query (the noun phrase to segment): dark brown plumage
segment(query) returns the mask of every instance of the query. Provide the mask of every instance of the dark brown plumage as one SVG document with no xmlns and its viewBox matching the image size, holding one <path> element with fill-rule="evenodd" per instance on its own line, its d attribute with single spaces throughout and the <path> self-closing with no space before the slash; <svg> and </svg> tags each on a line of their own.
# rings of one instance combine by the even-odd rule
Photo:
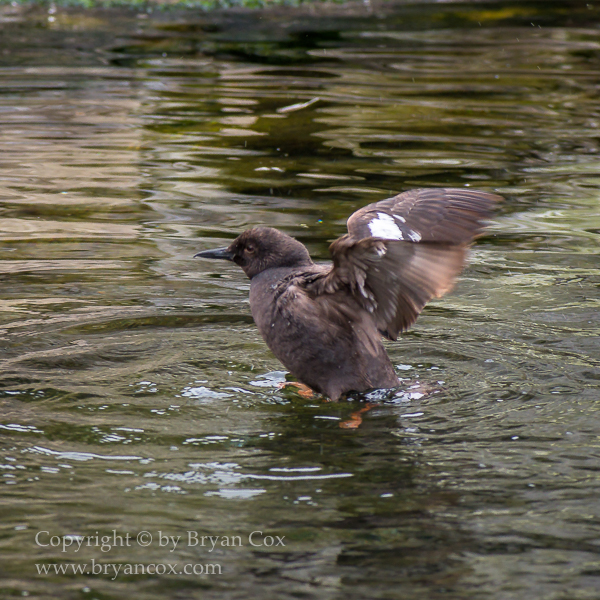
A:
<svg viewBox="0 0 600 600">
<path fill-rule="evenodd" d="M 398 379 L 381 341 L 381 336 L 393 340 L 412 325 L 427 302 L 448 292 L 464 264 L 467 248 L 483 229 L 483 221 L 490 216 L 500 197 L 490 193 L 461 189 L 420 189 L 405 192 L 392 198 L 368 205 L 354 213 L 348 220 L 348 233 L 330 244 L 333 265 L 318 265 L 313 262 L 303 244 L 276 229 L 260 227 L 244 231 L 229 247 L 201 252 L 196 257 L 229 259 L 240 266 L 251 280 L 250 301 L 252 314 L 260 332 L 269 347 L 291 373 L 314 390 L 335 399 L 350 391 L 360 392 L 375 388 L 390 388 L 398 386 Z"/>
</svg>

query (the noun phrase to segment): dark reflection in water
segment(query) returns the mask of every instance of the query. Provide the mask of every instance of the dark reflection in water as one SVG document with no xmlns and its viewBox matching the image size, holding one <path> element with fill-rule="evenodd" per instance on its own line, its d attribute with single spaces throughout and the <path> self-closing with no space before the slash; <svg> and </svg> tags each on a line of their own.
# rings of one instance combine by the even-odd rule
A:
<svg viewBox="0 0 600 600">
<path fill-rule="evenodd" d="M 0 9 L 0 361 L 3 576 L 0 596 L 77 598 L 504 598 L 593 599 L 599 590 L 598 311 L 600 9 L 591 2 L 496 3 L 357 6 L 213 14 L 38 11 L 5 6 Z M 235 267 L 190 260 L 194 252 L 232 238 L 250 224 L 274 225 L 301 239 L 318 259 L 328 258 L 327 243 L 345 232 L 345 218 L 362 205 L 417 186 L 468 186 L 497 192 L 508 198 L 490 232 L 473 248 L 471 264 L 454 293 L 428 307 L 414 329 L 388 348 L 404 385 L 398 395 L 379 400 L 354 430 L 342 427 L 365 405 L 359 398 L 332 404 L 279 387 L 286 375 L 256 333 L 247 304 L 248 282 Z M 93 537 L 79 550 L 43 545 L 62 535 Z M 39 565 L 84 565 L 85 574 L 42 574 Z M 165 574 L 127 574 L 126 564 L 164 564 Z M 132 543 L 102 548 L 93 536 L 129 535 Z M 181 536 L 179 543 L 161 544 L 161 535 Z M 177 576 L 188 563 L 204 570 Z"/>
</svg>

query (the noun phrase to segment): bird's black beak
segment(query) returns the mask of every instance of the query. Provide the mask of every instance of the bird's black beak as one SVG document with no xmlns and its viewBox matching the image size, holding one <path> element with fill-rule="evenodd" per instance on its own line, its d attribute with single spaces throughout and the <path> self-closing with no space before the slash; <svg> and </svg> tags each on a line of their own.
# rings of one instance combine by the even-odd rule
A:
<svg viewBox="0 0 600 600">
<path fill-rule="evenodd" d="M 232 261 L 234 254 L 227 249 L 229 248 L 219 248 L 217 249 L 212 249 L 203 251 L 198 253 L 194 255 L 194 259 L 198 257 L 209 259 L 220 259 Z"/>
</svg>

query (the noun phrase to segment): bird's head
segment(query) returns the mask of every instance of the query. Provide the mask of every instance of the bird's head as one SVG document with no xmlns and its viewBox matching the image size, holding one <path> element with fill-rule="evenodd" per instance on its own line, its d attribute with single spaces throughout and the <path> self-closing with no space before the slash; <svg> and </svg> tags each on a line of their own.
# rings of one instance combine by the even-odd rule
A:
<svg viewBox="0 0 600 600">
<path fill-rule="evenodd" d="M 230 260 L 239 265 L 250 279 L 268 269 L 282 267 L 298 267 L 312 264 L 308 251 L 304 245 L 290 236 L 275 229 L 267 227 L 257 227 L 245 231 L 232 242 L 228 247 L 202 251 L 193 257 Z"/>
</svg>

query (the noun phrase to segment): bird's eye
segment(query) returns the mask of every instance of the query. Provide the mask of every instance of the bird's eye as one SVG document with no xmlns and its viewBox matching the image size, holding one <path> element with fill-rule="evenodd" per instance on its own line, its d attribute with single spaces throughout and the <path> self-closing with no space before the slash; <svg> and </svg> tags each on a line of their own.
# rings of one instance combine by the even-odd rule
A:
<svg viewBox="0 0 600 600">
<path fill-rule="evenodd" d="M 245 251 L 249 254 L 254 254 L 256 250 L 254 246 L 252 245 L 248 245 L 245 247 Z"/>
</svg>

